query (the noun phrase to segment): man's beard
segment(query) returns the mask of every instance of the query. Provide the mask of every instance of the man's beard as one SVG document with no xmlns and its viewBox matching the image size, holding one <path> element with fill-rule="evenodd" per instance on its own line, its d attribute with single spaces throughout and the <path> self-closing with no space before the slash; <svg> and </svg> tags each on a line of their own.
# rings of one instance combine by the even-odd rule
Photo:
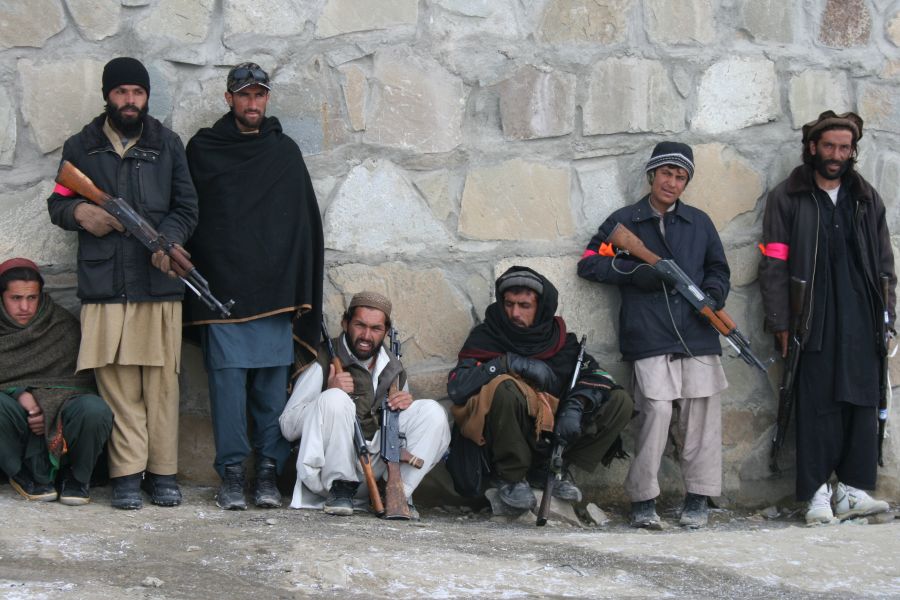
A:
<svg viewBox="0 0 900 600">
<path fill-rule="evenodd" d="M 131 108 L 137 110 L 137 106 L 133 105 L 125 105 L 118 108 L 107 102 L 105 109 L 107 116 L 116 130 L 127 137 L 132 138 L 138 135 L 141 131 L 145 116 L 147 115 L 149 107 L 149 102 L 139 111 L 137 116 L 124 116 L 121 111 L 127 108 Z"/>
<path fill-rule="evenodd" d="M 357 345 L 359 338 L 352 338 L 349 334 L 347 335 L 348 341 L 348 345 L 353 355 L 360 361 L 367 361 L 377 354 L 380 350 L 381 344 L 375 343 L 373 340 L 371 347 L 367 350 L 358 348 Z"/>
<path fill-rule="evenodd" d="M 238 114 L 236 111 L 232 110 L 232 115 L 233 113 L 235 119 L 248 130 L 257 130 L 261 127 L 262 123 L 265 119 L 265 112 L 258 114 L 256 123 L 252 122 L 242 115 Z"/>
<path fill-rule="evenodd" d="M 816 154 L 814 157 L 814 166 L 819 175 L 829 180 L 835 180 L 839 179 L 849 170 L 852 165 L 852 161 L 848 159 L 844 161 L 832 160 L 825 160 L 821 158 L 821 155 Z M 833 165 L 837 165 L 840 167 L 837 172 L 833 173 L 829 172 L 827 167 Z"/>
</svg>

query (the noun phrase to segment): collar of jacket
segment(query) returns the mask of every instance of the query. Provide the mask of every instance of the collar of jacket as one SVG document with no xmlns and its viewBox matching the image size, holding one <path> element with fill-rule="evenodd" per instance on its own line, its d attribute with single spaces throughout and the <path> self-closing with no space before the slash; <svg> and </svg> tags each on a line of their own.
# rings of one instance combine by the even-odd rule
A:
<svg viewBox="0 0 900 600">
<path fill-rule="evenodd" d="M 814 174 L 814 170 L 810 167 L 804 164 L 797 167 L 792 171 L 787 181 L 786 191 L 788 195 L 795 195 L 812 193 L 819 188 L 815 185 Z M 852 196 L 862 202 L 872 202 L 873 198 L 870 186 L 863 184 L 864 180 L 855 170 L 851 170 L 842 177 L 841 185 L 848 185 Z"/>
<path fill-rule="evenodd" d="M 103 131 L 103 125 L 107 117 L 105 112 L 94 119 L 83 129 L 85 149 L 88 153 L 113 147 Z M 141 135 L 135 147 L 154 151 L 158 153 L 162 151 L 162 124 L 148 113 L 145 117 L 144 125 Z"/>
<path fill-rule="evenodd" d="M 632 213 L 632 222 L 636 223 L 645 221 L 655 217 L 654 212 L 649 200 L 649 193 L 638 202 L 635 209 Z M 679 198 L 676 202 L 675 210 L 666 213 L 666 216 L 670 214 L 683 220 L 689 223 L 693 222 L 691 216 L 685 208 L 685 206 Z"/>
</svg>

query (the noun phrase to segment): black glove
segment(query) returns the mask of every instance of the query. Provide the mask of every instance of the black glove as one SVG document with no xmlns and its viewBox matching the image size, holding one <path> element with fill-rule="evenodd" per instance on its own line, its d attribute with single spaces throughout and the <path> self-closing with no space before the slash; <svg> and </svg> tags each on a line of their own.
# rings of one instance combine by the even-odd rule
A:
<svg viewBox="0 0 900 600">
<path fill-rule="evenodd" d="M 638 266 L 632 275 L 631 282 L 634 286 L 645 292 L 652 292 L 661 291 L 663 282 L 669 283 L 656 269 L 648 265 Z"/>
<path fill-rule="evenodd" d="M 518 374 L 527 380 L 535 384 L 542 391 L 552 391 L 556 389 L 557 385 L 557 377 L 549 366 L 542 360 L 528 358 L 511 352 L 506 354 L 507 360 L 507 371 Z"/>
<path fill-rule="evenodd" d="M 564 403 L 558 410 L 556 416 L 556 424 L 555 431 L 561 442 L 566 446 L 570 446 L 581 436 L 582 430 L 581 423 L 584 410 L 581 400 L 577 398 L 571 398 Z"/>
<path fill-rule="evenodd" d="M 715 311 L 721 310 L 725 306 L 725 302 L 719 290 L 714 288 L 711 288 L 703 290 L 708 297 L 711 302 L 710 307 Z"/>
</svg>

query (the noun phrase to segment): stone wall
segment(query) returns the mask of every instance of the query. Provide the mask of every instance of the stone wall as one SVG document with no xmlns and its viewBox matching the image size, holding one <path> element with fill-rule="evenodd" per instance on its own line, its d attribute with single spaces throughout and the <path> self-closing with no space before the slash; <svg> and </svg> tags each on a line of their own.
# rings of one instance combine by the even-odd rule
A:
<svg viewBox="0 0 900 600">
<path fill-rule="evenodd" d="M 824 109 L 857 110 L 867 122 L 858 168 L 884 194 L 890 227 L 899 227 L 900 150 L 900 1 L 891 0 L 203 0 L 6 0 L 0 3 L 0 258 L 24 254 L 47 266 L 53 291 L 73 307 L 74 238 L 50 225 L 44 205 L 65 139 L 101 110 L 100 75 L 104 63 L 116 54 L 140 57 L 152 75 L 151 112 L 186 139 L 225 112 L 224 80 L 229 64 L 256 60 L 274 77 L 270 110 L 303 148 L 324 217 L 327 252 L 326 308 L 332 329 L 349 295 L 363 288 L 375 288 L 393 297 L 417 394 L 443 397 L 445 376 L 467 332 L 491 300 L 493 278 L 509 264 L 528 264 L 547 274 L 562 291 L 561 313 L 575 330 L 589 335 L 590 349 L 624 382 L 629 381 L 630 369 L 619 360 L 616 342 L 617 292 L 576 278 L 575 263 L 591 234 L 609 211 L 637 199 L 647 188 L 641 171 L 655 142 L 675 138 L 694 145 L 698 172 L 684 199 L 710 213 L 721 234 L 734 273 L 728 308 L 764 358 L 773 353 L 764 331 L 755 269 L 765 194 L 800 161 L 799 127 Z M 765 468 L 780 367 L 775 365 L 767 378 L 730 356 L 724 362 L 730 384 L 724 400 L 725 502 L 763 504 L 791 495 L 792 471 L 772 479 Z M 187 477 L 210 481 L 211 443 L 205 380 L 197 348 L 186 345 L 183 379 L 182 473 Z M 621 499 L 625 464 L 584 477 L 597 494 Z M 888 440 L 888 467 L 881 471 L 881 492 L 900 499 L 900 443 Z M 667 459 L 662 474 L 664 488 L 680 494 L 677 467 Z"/>
</svg>

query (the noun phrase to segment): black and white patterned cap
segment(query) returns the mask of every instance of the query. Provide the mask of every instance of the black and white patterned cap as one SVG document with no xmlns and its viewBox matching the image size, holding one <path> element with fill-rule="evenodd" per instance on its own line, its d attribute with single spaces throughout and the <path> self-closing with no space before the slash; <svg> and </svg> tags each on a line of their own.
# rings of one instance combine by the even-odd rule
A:
<svg viewBox="0 0 900 600">
<path fill-rule="evenodd" d="M 688 180 L 692 179 L 694 174 L 693 150 L 686 144 L 669 141 L 657 143 L 653 151 L 652 155 L 645 168 L 645 172 L 650 172 L 663 165 L 671 165 L 685 169 L 688 173 Z"/>
</svg>

